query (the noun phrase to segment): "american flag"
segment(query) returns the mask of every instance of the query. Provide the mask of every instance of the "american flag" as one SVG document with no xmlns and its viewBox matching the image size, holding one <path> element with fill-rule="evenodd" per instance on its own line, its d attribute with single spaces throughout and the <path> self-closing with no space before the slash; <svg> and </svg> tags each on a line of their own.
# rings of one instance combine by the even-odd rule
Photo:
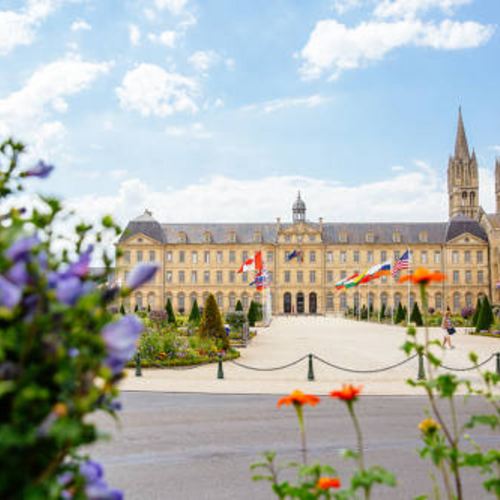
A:
<svg viewBox="0 0 500 500">
<path fill-rule="evenodd" d="M 407 250 L 400 258 L 400 259 L 396 261 L 394 265 L 391 273 L 392 277 L 396 277 L 398 274 L 400 270 L 408 269 L 410 264 L 409 257 L 409 251 Z"/>
</svg>

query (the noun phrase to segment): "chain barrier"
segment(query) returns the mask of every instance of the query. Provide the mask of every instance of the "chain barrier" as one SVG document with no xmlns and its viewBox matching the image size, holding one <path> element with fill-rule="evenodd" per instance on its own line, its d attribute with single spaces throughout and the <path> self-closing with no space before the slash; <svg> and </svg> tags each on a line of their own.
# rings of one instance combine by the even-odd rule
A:
<svg viewBox="0 0 500 500">
<path fill-rule="evenodd" d="M 497 355 L 493 354 L 491 356 L 482 362 L 476 365 L 474 365 L 470 367 L 465 368 L 457 367 L 450 367 L 440 363 L 439 367 L 449 371 L 453 371 L 462 372 L 474 370 L 486 364 L 492 360 L 492 359 Z"/>
<path fill-rule="evenodd" d="M 234 364 L 239 367 L 255 371 L 276 371 L 288 368 L 297 364 L 308 358 L 308 355 L 304 355 L 304 356 L 290 363 L 277 367 L 267 368 L 255 367 L 243 364 L 238 362 L 234 360 L 228 360 L 233 364 Z"/>
<path fill-rule="evenodd" d="M 325 360 L 321 358 L 316 355 L 313 355 L 314 358 L 323 363 L 333 368 L 343 371 L 354 373 L 366 374 L 373 373 L 377 373 L 387 371 L 400 366 L 416 358 L 417 354 L 387 367 L 382 368 L 378 369 L 362 370 L 346 368 L 332 363 Z"/>
</svg>

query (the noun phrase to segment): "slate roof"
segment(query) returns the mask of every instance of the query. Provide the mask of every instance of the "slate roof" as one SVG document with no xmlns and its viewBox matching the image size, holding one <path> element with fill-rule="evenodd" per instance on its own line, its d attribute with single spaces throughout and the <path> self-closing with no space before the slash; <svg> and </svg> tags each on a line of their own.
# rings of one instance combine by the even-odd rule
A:
<svg viewBox="0 0 500 500">
<path fill-rule="evenodd" d="M 446 233 L 446 242 L 447 242 L 466 232 L 471 234 L 485 241 L 488 241 L 487 235 L 485 231 L 480 224 L 476 221 L 466 216 L 462 215 L 457 215 L 450 220 L 447 224 Z"/>
<path fill-rule="evenodd" d="M 119 240 L 119 244 L 135 234 L 141 233 L 150 238 L 161 243 L 165 243 L 165 234 L 160 224 L 153 218 L 151 213 L 146 210 L 145 213 L 129 222 L 125 230 L 122 234 Z"/>
<path fill-rule="evenodd" d="M 500 228 L 500 213 L 493 213 L 491 214 L 486 214 L 486 216 L 494 229 L 499 230 Z"/>
</svg>

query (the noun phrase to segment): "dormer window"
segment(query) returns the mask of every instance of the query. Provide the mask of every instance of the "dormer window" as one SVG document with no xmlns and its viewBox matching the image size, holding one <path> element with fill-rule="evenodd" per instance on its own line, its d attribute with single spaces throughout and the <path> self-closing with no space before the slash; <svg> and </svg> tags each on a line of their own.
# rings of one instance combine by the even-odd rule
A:
<svg viewBox="0 0 500 500">
<path fill-rule="evenodd" d="M 428 233 L 425 231 L 420 231 L 419 234 L 419 241 L 423 243 L 429 242 L 428 241 Z"/>
<path fill-rule="evenodd" d="M 365 238 L 365 242 L 368 243 L 374 243 L 374 233 L 371 231 L 370 231 L 366 233 Z"/>
<path fill-rule="evenodd" d="M 187 241 L 187 236 L 185 232 L 179 232 L 178 237 L 178 242 L 181 243 L 186 243 Z"/>
<path fill-rule="evenodd" d="M 207 231 L 207 232 L 204 233 L 203 237 L 204 243 L 211 243 L 212 239 L 211 233 Z"/>
<path fill-rule="evenodd" d="M 347 243 L 348 239 L 348 236 L 346 231 L 340 231 L 339 234 L 339 242 L 343 243 Z"/>
<path fill-rule="evenodd" d="M 253 241 L 257 243 L 260 243 L 262 241 L 262 237 L 260 232 L 259 231 L 255 231 L 253 235 Z"/>
<path fill-rule="evenodd" d="M 394 243 L 401 243 L 401 233 L 397 231 L 395 231 L 394 233 L 393 231 L 392 239 Z"/>
<path fill-rule="evenodd" d="M 285 237 L 285 241 L 288 242 L 292 241 L 291 240 L 291 236 L 290 235 L 286 235 Z"/>
<path fill-rule="evenodd" d="M 316 236 L 314 235 L 310 235 L 309 237 L 309 241 L 314 242 L 316 240 Z"/>
<path fill-rule="evenodd" d="M 236 243 L 236 233 L 235 231 L 231 231 L 229 234 L 229 243 Z"/>
<path fill-rule="evenodd" d="M 298 242 L 302 242 L 303 238 L 303 236 L 301 235 L 297 235 L 297 240 Z"/>
</svg>

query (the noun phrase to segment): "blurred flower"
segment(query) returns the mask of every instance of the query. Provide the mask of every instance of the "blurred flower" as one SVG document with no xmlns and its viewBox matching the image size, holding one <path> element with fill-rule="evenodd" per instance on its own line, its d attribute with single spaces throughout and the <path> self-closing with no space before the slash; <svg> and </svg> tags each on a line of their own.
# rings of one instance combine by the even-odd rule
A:
<svg viewBox="0 0 500 500">
<path fill-rule="evenodd" d="M 91 259 L 91 255 L 93 251 L 93 247 L 91 244 L 80 256 L 78 260 L 70 265 L 68 269 L 65 274 L 68 276 L 76 276 L 82 278 L 88 275 L 89 268 Z"/>
<path fill-rule="evenodd" d="M 415 284 L 427 285 L 431 282 L 436 281 L 436 282 L 445 280 L 445 275 L 441 273 L 437 272 L 432 272 L 422 267 L 420 267 L 411 274 L 405 276 L 399 279 L 400 283 L 410 280 Z"/>
<path fill-rule="evenodd" d="M 84 292 L 80 279 L 75 276 L 65 278 L 61 279 L 57 282 L 56 289 L 56 296 L 59 301 L 69 306 L 74 305 L 79 298 Z"/>
<path fill-rule="evenodd" d="M 428 418 L 420 423 L 418 427 L 422 432 L 425 435 L 431 435 L 435 433 L 440 427 L 440 425 L 432 419 Z"/>
<path fill-rule="evenodd" d="M 33 177 L 46 178 L 51 172 L 54 168 L 52 165 L 46 165 L 41 159 L 35 166 L 28 170 L 22 173 L 21 176 L 26 177 Z"/>
<path fill-rule="evenodd" d="M 104 479 L 104 474 L 102 466 L 97 461 L 90 460 L 80 465 L 80 473 L 85 478 L 87 483 L 85 489 L 86 498 L 89 500 L 123 500 L 123 494 L 121 491 L 114 489 L 110 489 Z"/>
<path fill-rule="evenodd" d="M 69 358 L 70 357 L 73 358 L 78 356 L 80 352 L 77 348 L 71 348 L 67 350 Z"/>
<path fill-rule="evenodd" d="M 113 371 L 115 374 L 119 373 L 127 361 L 131 359 L 135 351 L 137 341 L 143 329 L 142 324 L 135 315 L 126 315 L 117 321 L 106 326 L 101 333 L 108 351 L 108 356 L 106 363 Z"/>
<path fill-rule="evenodd" d="M 307 404 L 314 406 L 320 402 L 320 398 L 316 396 L 306 394 L 299 390 L 296 390 L 292 392 L 290 396 L 281 398 L 277 403 L 277 406 L 288 405 L 301 406 Z"/>
<path fill-rule="evenodd" d="M 22 290 L 18 287 L 2 276 L 0 276 L 0 305 L 5 307 L 9 309 L 12 309 L 18 305 L 22 297 Z"/>
<path fill-rule="evenodd" d="M 26 266 L 26 262 L 20 261 L 13 265 L 6 275 L 9 280 L 19 286 L 24 286 L 28 283 L 29 279 L 29 275 Z"/>
<path fill-rule="evenodd" d="M 360 393 L 362 388 L 361 386 L 356 387 L 350 384 L 348 385 L 344 384 L 341 390 L 337 391 L 332 391 L 329 397 L 340 399 L 347 402 L 355 401 Z"/>
<path fill-rule="evenodd" d="M 333 488 L 337 488 L 341 487 L 341 483 L 339 479 L 338 478 L 328 477 L 320 477 L 316 485 L 318 489 L 329 490 L 327 489 Z"/>
<path fill-rule="evenodd" d="M 158 265 L 142 264 L 134 268 L 129 277 L 126 284 L 129 289 L 134 290 L 142 285 L 152 279 L 158 269 Z"/>
<path fill-rule="evenodd" d="M 10 248 L 5 252 L 6 257 L 15 262 L 26 259 L 29 255 L 31 251 L 34 247 L 40 243 L 39 239 L 35 236 L 27 236 L 21 238 L 12 244 Z"/>
</svg>

